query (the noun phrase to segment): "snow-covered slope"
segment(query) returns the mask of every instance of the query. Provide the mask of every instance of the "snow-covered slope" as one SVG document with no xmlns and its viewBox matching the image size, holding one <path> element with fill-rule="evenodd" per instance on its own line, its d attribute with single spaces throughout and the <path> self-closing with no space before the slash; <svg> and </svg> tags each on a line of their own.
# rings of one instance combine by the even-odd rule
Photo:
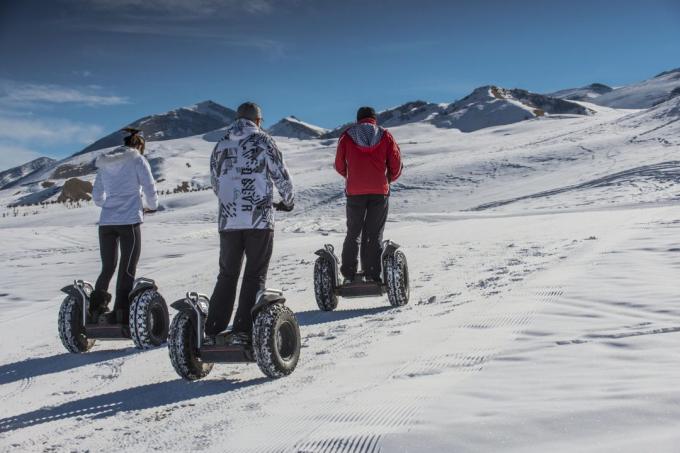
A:
<svg viewBox="0 0 680 453">
<path fill-rule="evenodd" d="M 97 209 L 87 202 L 79 210 L 60 205 L 5 210 L 0 218 L 2 291 L 0 295 L 0 400 L 0 449 L 10 451 L 230 451 L 239 452 L 546 451 L 675 451 L 680 443 L 677 383 L 680 379 L 679 316 L 677 185 L 680 181 L 677 146 L 660 141 L 634 139 L 656 126 L 676 124 L 673 104 L 658 106 L 653 118 L 635 123 L 629 113 L 585 103 L 596 115 L 553 115 L 463 133 L 420 121 L 390 128 L 404 154 L 404 174 L 392 187 L 385 237 L 400 243 L 410 262 L 411 301 L 407 306 L 391 309 L 385 297 L 341 300 L 336 312 L 320 312 L 315 304 L 312 277 L 316 249 L 329 242 L 340 249 L 345 231 L 343 180 L 333 171 L 334 141 L 277 138 L 296 185 L 295 211 L 277 215 L 276 240 L 267 285 L 282 288 L 300 323 L 303 347 L 297 370 L 281 380 L 266 380 L 254 364 L 217 364 L 206 380 L 182 382 L 171 367 L 166 347 L 138 352 L 127 342 L 99 342 L 89 354 L 68 355 L 59 342 L 56 326 L 62 287 L 76 278 L 96 279 L 99 268 Z M 160 196 L 164 209 L 144 219 L 139 275 L 155 278 L 168 302 L 183 297 L 186 291 L 211 292 L 218 270 L 217 202 L 211 191 Z M 148 156 L 163 188 L 179 180 L 206 181 L 212 142 L 200 136 L 150 143 Z M 0 190 L 0 206 L 14 193 Z"/>
<path fill-rule="evenodd" d="M 571 114 L 586 115 L 592 113 L 592 110 L 575 103 L 518 89 L 509 90 L 493 86 L 485 86 L 476 89 L 468 96 L 449 105 L 433 118 L 432 123 L 440 127 L 455 128 L 463 132 L 470 132 L 493 126 L 509 124 L 549 114 Z"/>
<path fill-rule="evenodd" d="M 0 190 L 21 183 L 21 180 L 28 176 L 49 166 L 56 162 L 56 160 L 46 157 L 41 157 L 22 165 L 0 172 Z"/>
<path fill-rule="evenodd" d="M 648 141 L 646 140 L 658 141 L 666 145 L 676 145 L 680 144 L 680 95 L 649 109 L 634 113 L 623 118 L 618 123 L 622 125 L 640 131 L 630 140 L 639 141 Z"/>
<path fill-rule="evenodd" d="M 616 108 L 629 109 L 635 109 L 648 108 L 658 104 L 664 102 L 674 96 L 680 95 L 680 68 L 658 74 L 656 77 L 637 83 L 618 88 L 591 101 L 600 105 Z"/>
<path fill-rule="evenodd" d="M 326 129 L 304 122 L 293 116 L 284 118 L 269 128 L 268 131 L 272 136 L 276 136 L 301 139 L 307 139 L 318 138 L 328 132 Z"/>
<path fill-rule="evenodd" d="M 590 101 L 602 95 L 613 91 L 613 88 L 601 83 L 594 83 L 583 87 L 567 89 L 562 90 L 547 94 L 549 96 L 567 100 L 586 101 Z"/>
<path fill-rule="evenodd" d="M 178 108 L 165 113 L 146 116 L 124 126 L 142 129 L 146 141 L 158 141 L 181 138 L 209 132 L 227 125 L 235 119 L 234 111 L 212 101 L 204 101 L 191 106 Z M 120 145 L 126 133 L 115 131 L 91 144 L 75 155 L 85 154 L 92 151 Z"/>
</svg>

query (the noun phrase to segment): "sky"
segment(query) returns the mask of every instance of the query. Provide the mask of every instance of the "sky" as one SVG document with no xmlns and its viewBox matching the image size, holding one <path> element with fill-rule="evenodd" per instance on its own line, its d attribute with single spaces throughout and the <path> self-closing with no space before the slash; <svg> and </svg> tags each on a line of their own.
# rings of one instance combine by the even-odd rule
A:
<svg viewBox="0 0 680 453">
<path fill-rule="evenodd" d="M 329 128 L 351 121 L 360 105 L 371 105 L 380 110 L 418 99 L 434 102 L 451 102 L 468 94 L 475 87 L 488 84 L 546 92 L 598 82 L 618 86 L 649 78 L 664 70 L 680 67 L 680 2 L 676 0 L 618 1 L 584 0 L 357 1 L 295 0 L 0 0 L 0 170 L 45 155 L 61 159 L 137 118 L 210 99 L 233 109 L 247 99 L 262 105 L 266 127 L 289 115 Z"/>
</svg>

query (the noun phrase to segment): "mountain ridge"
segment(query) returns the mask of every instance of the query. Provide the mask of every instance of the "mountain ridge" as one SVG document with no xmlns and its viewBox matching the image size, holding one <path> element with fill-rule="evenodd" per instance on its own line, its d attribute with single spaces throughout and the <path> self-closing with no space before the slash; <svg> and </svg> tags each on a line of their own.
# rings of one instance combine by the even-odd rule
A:
<svg viewBox="0 0 680 453">
<path fill-rule="evenodd" d="M 1 172 L 0 173 L 0 190 L 16 186 L 21 183 L 22 180 L 57 162 L 56 160 L 45 156 L 30 161 L 21 165 L 10 168 Z"/>
<path fill-rule="evenodd" d="M 163 113 L 147 115 L 123 126 L 133 128 L 141 129 L 146 141 L 160 141 L 186 137 L 209 132 L 225 126 L 232 122 L 236 116 L 236 112 L 213 101 L 207 100 L 189 106 L 176 108 Z M 72 156 L 77 156 L 101 149 L 107 148 L 121 144 L 123 139 L 126 134 L 119 129 L 96 141 Z"/>
</svg>

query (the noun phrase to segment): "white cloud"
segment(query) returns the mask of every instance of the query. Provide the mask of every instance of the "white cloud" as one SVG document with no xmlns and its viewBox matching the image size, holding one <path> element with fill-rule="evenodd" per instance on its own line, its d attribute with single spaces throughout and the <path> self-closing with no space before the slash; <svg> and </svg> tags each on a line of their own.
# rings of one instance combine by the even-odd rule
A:
<svg viewBox="0 0 680 453">
<path fill-rule="evenodd" d="M 89 144 L 101 136 L 104 131 L 101 126 L 70 121 L 61 119 L 14 117 L 0 116 L 0 142 L 6 143 L 10 146 L 40 145 Z"/>
<path fill-rule="evenodd" d="M 41 153 L 22 147 L 0 142 L 0 171 L 2 171 L 26 163 L 39 157 L 43 156 Z"/>
<path fill-rule="evenodd" d="M 124 97 L 102 94 L 99 89 L 91 87 L 70 87 L 53 84 L 39 84 L 18 82 L 10 80 L 0 79 L 0 105 L 11 106 L 28 106 L 36 104 L 81 104 L 91 106 L 107 106 L 124 104 L 128 103 L 128 99 Z"/>
</svg>

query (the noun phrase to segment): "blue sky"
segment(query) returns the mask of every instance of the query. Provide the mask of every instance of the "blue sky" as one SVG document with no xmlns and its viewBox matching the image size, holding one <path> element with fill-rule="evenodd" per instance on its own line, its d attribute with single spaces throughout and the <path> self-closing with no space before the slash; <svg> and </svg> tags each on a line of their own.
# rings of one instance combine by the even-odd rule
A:
<svg viewBox="0 0 680 453">
<path fill-rule="evenodd" d="M 268 126 L 289 114 L 329 128 L 352 119 L 358 106 L 368 104 L 383 109 L 416 99 L 448 103 L 465 95 L 475 87 L 489 83 L 544 92 L 596 82 L 620 85 L 648 78 L 664 70 L 680 66 L 680 3 L 676 0 L 620 1 L 616 2 L 596 0 L 458 1 L 193 0 L 2 0 L 0 10 L 0 169 L 42 154 L 60 158 L 77 151 L 91 141 L 139 117 L 210 99 L 233 108 L 245 99 L 262 104 Z"/>
</svg>

